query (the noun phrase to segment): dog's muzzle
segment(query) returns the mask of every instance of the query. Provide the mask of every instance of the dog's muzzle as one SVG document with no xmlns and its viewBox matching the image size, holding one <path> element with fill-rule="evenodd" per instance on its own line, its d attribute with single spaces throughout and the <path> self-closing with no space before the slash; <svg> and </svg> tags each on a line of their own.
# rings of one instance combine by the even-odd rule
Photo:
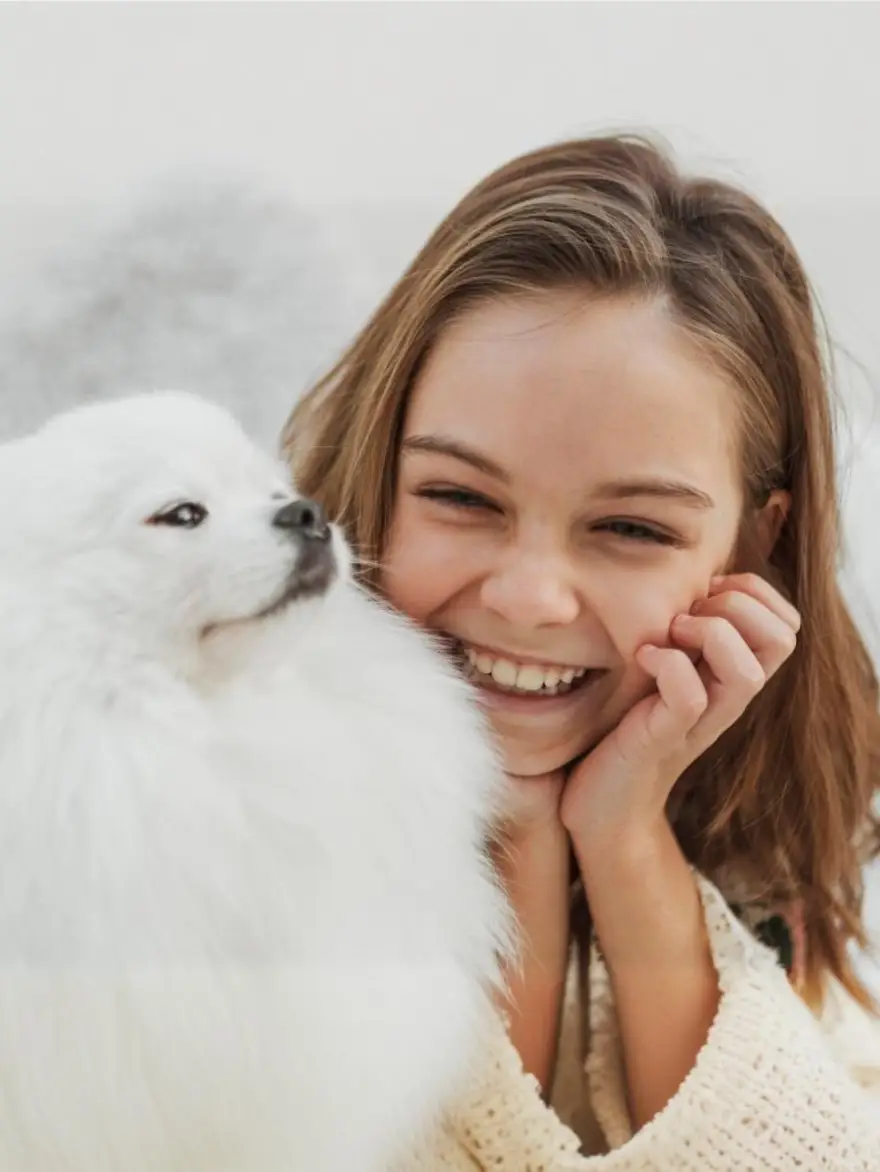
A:
<svg viewBox="0 0 880 1172">
<path fill-rule="evenodd" d="M 331 536 L 331 530 L 321 506 L 315 502 L 305 499 L 298 499 L 284 505 L 277 511 L 272 520 L 274 526 L 295 536 L 302 540 L 319 544 L 329 544 Z"/>
<path fill-rule="evenodd" d="M 337 575 L 337 562 L 333 547 L 332 530 L 320 505 L 308 499 L 299 499 L 283 505 L 275 514 L 272 520 L 272 525 L 288 534 L 298 547 L 296 564 L 281 602 L 288 602 L 299 598 L 320 595 L 326 591 Z"/>
</svg>

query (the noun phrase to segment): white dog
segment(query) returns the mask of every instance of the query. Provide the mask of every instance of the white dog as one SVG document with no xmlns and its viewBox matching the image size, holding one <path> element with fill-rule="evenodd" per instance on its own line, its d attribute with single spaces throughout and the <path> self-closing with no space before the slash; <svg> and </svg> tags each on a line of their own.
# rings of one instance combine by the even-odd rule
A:
<svg viewBox="0 0 880 1172">
<path fill-rule="evenodd" d="M 345 546 L 311 503 L 295 499 L 281 466 L 258 452 L 226 413 L 192 396 L 162 393 L 77 409 L 0 450 L 0 1165 L 3 1172 L 370 1172 L 388 1167 L 440 1113 L 467 1076 L 507 942 L 507 911 L 482 848 L 499 795 L 496 764 L 462 682 L 418 633 L 351 585 Z"/>
</svg>

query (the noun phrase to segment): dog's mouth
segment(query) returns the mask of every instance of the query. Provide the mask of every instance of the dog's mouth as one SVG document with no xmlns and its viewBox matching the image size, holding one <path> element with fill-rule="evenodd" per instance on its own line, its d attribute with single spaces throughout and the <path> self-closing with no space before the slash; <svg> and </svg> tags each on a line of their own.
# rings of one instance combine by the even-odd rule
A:
<svg viewBox="0 0 880 1172">
<path fill-rule="evenodd" d="M 302 549 L 292 570 L 277 595 L 268 603 L 252 614 L 222 622 L 210 623 L 202 629 L 202 636 L 207 637 L 221 630 L 268 619 L 280 613 L 296 602 L 320 597 L 327 592 L 339 576 L 340 568 L 331 543 L 318 545 L 309 543 Z"/>
<path fill-rule="evenodd" d="M 251 617 L 256 621 L 267 618 L 278 613 L 294 602 L 311 598 L 319 597 L 326 593 L 338 576 L 338 562 L 330 543 L 322 545 L 309 544 L 301 551 L 294 568 L 277 597 Z"/>
</svg>

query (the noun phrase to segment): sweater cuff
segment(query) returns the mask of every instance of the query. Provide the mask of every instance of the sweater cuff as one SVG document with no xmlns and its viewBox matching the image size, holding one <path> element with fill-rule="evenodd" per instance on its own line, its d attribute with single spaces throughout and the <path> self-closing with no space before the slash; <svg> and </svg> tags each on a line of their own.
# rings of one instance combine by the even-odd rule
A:
<svg viewBox="0 0 880 1172">
<path fill-rule="evenodd" d="M 877 1109 L 833 1059 L 812 1015 L 791 987 L 774 954 L 757 941 L 736 918 L 716 888 L 703 877 L 696 875 L 721 992 L 718 1012 L 694 1066 L 669 1104 L 634 1136 L 627 1105 L 624 1061 L 610 976 L 594 941 L 590 966 L 590 1047 L 586 1071 L 593 1110 L 611 1149 L 624 1148 L 628 1156 L 666 1151 L 691 1157 L 678 1160 L 679 1168 L 715 1168 L 721 1152 L 727 1151 L 734 1167 L 814 1167 L 817 1153 L 833 1155 L 833 1162 L 822 1166 L 845 1172 L 880 1168 L 880 1121 Z M 768 1145 L 776 1146 L 789 1162 L 768 1162 Z"/>
<path fill-rule="evenodd" d="M 506 1022 L 499 1016 L 490 1023 L 483 1040 L 479 1065 L 463 1099 L 452 1112 L 456 1135 L 479 1168 L 502 1172 L 520 1172 L 524 1169 L 545 1169 L 549 1172 L 571 1172 L 584 1166 L 578 1138 L 542 1100 L 538 1082 L 523 1069 L 519 1055 L 509 1039 Z"/>
</svg>

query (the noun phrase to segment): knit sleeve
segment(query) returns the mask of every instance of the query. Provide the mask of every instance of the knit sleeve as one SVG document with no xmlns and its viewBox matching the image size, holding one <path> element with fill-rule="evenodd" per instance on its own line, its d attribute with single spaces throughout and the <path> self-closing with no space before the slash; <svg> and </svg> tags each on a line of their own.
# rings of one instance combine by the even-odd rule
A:
<svg viewBox="0 0 880 1172">
<path fill-rule="evenodd" d="M 525 1073 L 502 1027 L 486 1046 L 482 1075 L 456 1114 L 456 1134 L 477 1168 L 494 1172 L 664 1172 L 728 1172 L 735 1167 L 760 1172 L 790 1172 L 821 1168 L 828 1172 L 880 1172 L 880 1104 L 849 1075 L 832 1052 L 811 1014 L 792 990 L 773 956 L 740 925 L 714 887 L 700 878 L 700 889 L 723 996 L 718 1013 L 697 1062 L 672 1100 L 656 1118 L 633 1135 L 627 1112 L 621 1052 L 609 977 L 598 955 L 591 966 L 593 1044 L 587 1063 L 593 1106 L 612 1148 L 606 1155 L 580 1156 L 577 1138 L 541 1100 L 535 1080 Z"/>
<path fill-rule="evenodd" d="M 723 1151 L 728 1154 L 718 1167 L 748 1166 L 763 1169 L 817 1167 L 839 1170 L 880 1170 L 880 1101 L 868 1088 L 869 1082 L 842 1064 L 840 1047 L 834 1046 L 790 984 L 776 958 L 736 918 L 717 889 L 700 875 L 697 879 L 722 996 L 718 1012 L 696 1064 L 663 1113 L 634 1136 L 628 1111 L 622 1050 L 610 976 L 594 942 L 590 966 L 590 1052 L 586 1062 L 592 1107 L 611 1149 L 628 1152 L 643 1142 L 659 1145 L 669 1136 L 687 1136 L 688 1152 L 698 1145 L 703 1153 L 693 1167 L 714 1168 Z M 779 1163 L 767 1153 L 775 1148 Z"/>
</svg>

